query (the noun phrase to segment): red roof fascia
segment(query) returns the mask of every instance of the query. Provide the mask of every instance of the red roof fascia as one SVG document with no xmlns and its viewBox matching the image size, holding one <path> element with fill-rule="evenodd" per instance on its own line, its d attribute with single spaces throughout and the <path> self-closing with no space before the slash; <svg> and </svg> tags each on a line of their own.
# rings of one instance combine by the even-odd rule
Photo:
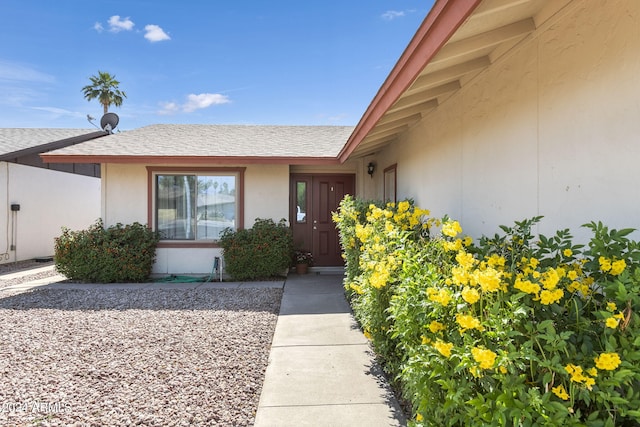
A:
<svg viewBox="0 0 640 427">
<path fill-rule="evenodd" d="M 384 114 L 408 88 L 424 68 L 479 4 L 483 0 L 438 0 L 434 5 L 374 98 L 339 155 L 340 162 L 344 162 L 371 130 Z"/>
</svg>

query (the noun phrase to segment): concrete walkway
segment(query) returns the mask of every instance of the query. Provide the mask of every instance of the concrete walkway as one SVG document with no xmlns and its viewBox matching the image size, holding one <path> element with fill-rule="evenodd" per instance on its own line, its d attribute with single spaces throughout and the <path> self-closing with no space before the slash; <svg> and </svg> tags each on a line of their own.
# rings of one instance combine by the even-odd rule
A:
<svg viewBox="0 0 640 427">
<path fill-rule="evenodd" d="M 342 286 L 342 275 L 309 274 L 300 276 L 290 274 L 285 283 L 284 292 L 255 423 L 256 427 L 279 426 L 402 426 L 406 424 L 398 404 L 374 360 L 369 344 L 352 317 Z"/>
<path fill-rule="evenodd" d="M 290 274 L 284 281 L 246 282 L 103 284 L 85 284 L 63 283 L 64 276 L 51 277 L 0 289 L 0 298 L 8 293 L 23 292 L 36 288 L 63 289 L 178 289 L 285 287 L 255 422 L 256 427 L 312 426 L 316 427 L 405 426 L 406 421 L 393 394 L 375 361 L 369 344 L 354 320 L 344 294 L 341 274 L 309 274 L 305 275 Z M 0 275 L 0 281 L 16 278 L 34 271 Z"/>
</svg>

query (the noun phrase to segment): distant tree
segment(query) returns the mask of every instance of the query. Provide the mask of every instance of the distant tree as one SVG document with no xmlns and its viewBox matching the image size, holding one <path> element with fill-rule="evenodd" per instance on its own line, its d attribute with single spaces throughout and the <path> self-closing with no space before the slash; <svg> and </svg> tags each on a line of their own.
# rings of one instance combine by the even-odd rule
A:
<svg viewBox="0 0 640 427">
<path fill-rule="evenodd" d="M 106 72 L 98 71 L 98 76 L 91 76 L 90 79 L 92 84 L 84 87 L 82 89 L 84 96 L 88 101 L 97 98 L 103 107 L 105 115 L 106 114 L 110 105 L 121 106 L 123 102 L 123 98 L 126 98 L 126 93 L 118 89 L 120 82 L 115 79 L 115 75 L 113 76 Z"/>
</svg>

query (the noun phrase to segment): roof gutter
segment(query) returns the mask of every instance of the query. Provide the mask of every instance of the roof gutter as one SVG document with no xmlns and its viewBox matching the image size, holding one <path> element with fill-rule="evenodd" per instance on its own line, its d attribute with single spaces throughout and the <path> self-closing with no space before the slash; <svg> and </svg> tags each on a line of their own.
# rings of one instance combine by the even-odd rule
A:
<svg viewBox="0 0 640 427">
<path fill-rule="evenodd" d="M 442 47 L 471 14 L 482 0 L 437 0 L 432 8 L 369 106 L 338 156 L 341 163 L 345 162 L 351 154 L 389 109 L 409 87 L 421 72 Z"/>
</svg>

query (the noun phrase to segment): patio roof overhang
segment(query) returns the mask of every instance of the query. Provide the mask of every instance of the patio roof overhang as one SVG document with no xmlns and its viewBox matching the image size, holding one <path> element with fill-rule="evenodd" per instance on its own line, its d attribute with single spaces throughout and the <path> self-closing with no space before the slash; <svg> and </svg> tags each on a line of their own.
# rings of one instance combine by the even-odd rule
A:
<svg viewBox="0 0 640 427">
<path fill-rule="evenodd" d="M 423 22 L 369 106 L 339 155 L 340 161 L 371 155 L 400 138 L 402 134 L 421 120 L 486 69 L 499 58 L 505 55 L 525 39 L 532 36 L 540 26 L 545 25 L 573 0 L 438 0 Z"/>
</svg>

